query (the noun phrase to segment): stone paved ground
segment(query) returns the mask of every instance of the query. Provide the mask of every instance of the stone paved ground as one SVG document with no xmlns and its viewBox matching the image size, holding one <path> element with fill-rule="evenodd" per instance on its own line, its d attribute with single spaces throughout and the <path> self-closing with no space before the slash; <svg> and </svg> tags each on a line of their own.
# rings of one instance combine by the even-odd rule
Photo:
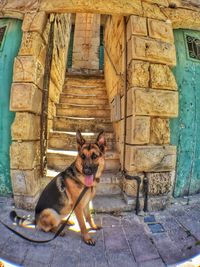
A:
<svg viewBox="0 0 200 267">
<path fill-rule="evenodd" d="M 66 229 L 66 237 L 59 237 L 55 240 L 47 244 L 34 244 L 26 241 L 16 236 L 0 225 L 0 257 L 25 267 L 55 266 L 98 267 L 117 266 L 130 267 L 159 267 L 171 265 L 186 259 L 200 253 L 200 200 L 186 205 L 177 204 L 164 211 L 156 212 L 138 216 L 132 213 L 125 213 L 119 216 L 106 214 L 96 215 L 96 220 L 102 223 L 103 229 L 93 234 L 97 242 L 95 247 L 91 247 L 84 244 L 80 238 L 80 233 Z M 0 218 L 9 224 L 8 214 L 12 207 L 12 199 L 0 198 Z M 44 233 L 31 229 L 27 229 L 17 228 L 23 233 L 30 237 L 45 239 L 51 236 L 51 234 Z M 160 233 L 151 233 L 148 223 L 143 221 L 154 219 L 148 215 L 154 215 L 156 223 L 151 223 L 151 227 L 156 230 Z"/>
</svg>

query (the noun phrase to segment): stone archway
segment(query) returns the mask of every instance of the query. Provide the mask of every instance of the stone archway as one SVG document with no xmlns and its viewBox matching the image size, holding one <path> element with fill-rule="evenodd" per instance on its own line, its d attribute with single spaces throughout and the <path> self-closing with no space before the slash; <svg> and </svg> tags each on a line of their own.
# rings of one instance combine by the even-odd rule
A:
<svg viewBox="0 0 200 267">
<path fill-rule="evenodd" d="M 2 16 L 24 18 L 23 27 L 23 41 L 19 56 L 15 61 L 14 80 L 12 90 L 12 97 L 16 102 L 11 102 L 11 109 L 17 112 L 15 121 L 13 125 L 13 144 L 11 148 L 12 163 L 11 164 L 13 181 L 20 181 L 16 189 L 15 200 L 18 206 L 31 207 L 38 194 L 39 190 L 37 169 L 38 163 L 38 129 L 40 110 L 35 107 L 33 103 L 41 100 L 42 91 L 41 84 L 44 72 L 44 62 L 49 26 L 46 14 L 56 12 L 90 12 L 117 15 L 132 15 L 128 57 L 130 64 L 128 70 L 129 78 L 132 88 L 129 92 L 129 101 L 138 101 L 138 106 L 142 99 L 148 100 L 148 97 L 159 100 L 157 104 L 166 108 L 165 101 L 168 92 L 168 102 L 176 103 L 172 73 L 171 75 L 170 66 L 175 64 L 175 55 L 167 52 L 169 47 L 173 48 L 173 41 L 169 40 L 168 32 L 175 28 L 200 29 L 200 11 L 198 5 L 193 6 L 193 2 L 177 0 L 175 5 L 170 1 L 147 0 L 105 1 L 63 0 L 53 1 L 42 0 L 39 5 L 38 0 L 21 1 L 9 1 L 0 4 Z M 167 120 L 171 115 L 166 113 L 167 109 L 163 109 L 164 116 L 157 113 L 158 109 L 154 105 L 154 111 L 143 102 L 144 109 L 129 110 L 128 119 L 132 128 L 129 129 L 127 154 L 132 153 L 127 158 L 127 168 L 132 173 L 145 171 L 152 180 L 160 182 L 160 178 L 166 180 L 162 175 L 166 170 L 171 171 L 175 169 L 174 160 L 175 150 L 169 146 L 168 142 L 159 139 L 163 129 L 167 129 Z M 51 115 L 55 111 L 54 102 L 59 94 L 59 86 L 56 82 L 58 71 L 54 68 L 51 84 L 52 92 L 50 104 Z M 171 168 L 163 170 L 159 160 L 171 154 Z M 172 111 L 175 117 L 177 106 Z M 145 160 L 144 165 L 140 160 L 141 156 Z M 41 40 L 39 47 L 36 41 Z M 138 19 L 145 23 L 137 23 Z M 152 155 L 157 155 L 153 161 Z M 35 71 L 28 72 L 28 68 Z M 164 146 L 167 154 L 163 152 Z M 162 32 L 163 26 L 166 32 Z M 34 191 L 32 186 L 38 189 Z M 124 131 L 120 130 L 122 136 Z M 144 154 L 150 156 L 145 158 Z M 140 130 L 143 135 L 139 135 Z M 169 184 L 173 180 L 169 179 Z M 160 76 L 164 77 L 161 81 Z"/>
</svg>

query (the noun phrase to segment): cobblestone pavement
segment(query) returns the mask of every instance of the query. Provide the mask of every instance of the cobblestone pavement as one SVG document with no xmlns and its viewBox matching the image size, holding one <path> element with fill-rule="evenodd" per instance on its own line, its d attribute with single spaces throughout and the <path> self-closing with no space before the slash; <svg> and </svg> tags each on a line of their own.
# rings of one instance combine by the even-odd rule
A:
<svg viewBox="0 0 200 267">
<path fill-rule="evenodd" d="M 172 265 L 200 253 L 200 200 L 186 205 L 174 205 L 164 211 L 147 213 L 137 217 L 133 212 L 119 215 L 112 215 L 104 214 L 96 215 L 96 220 L 102 224 L 103 229 L 93 234 L 96 240 L 96 247 L 91 247 L 83 243 L 80 237 L 80 233 L 67 229 L 65 237 L 59 237 L 50 243 L 44 244 L 35 244 L 24 240 L 15 235 L 1 225 L 0 226 L 0 258 L 7 260 L 18 265 L 28 267 L 53 266 L 61 266 L 94 267 L 120 266 L 127 267 L 159 267 Z M 12 225 L 8 217 L 9 212 L 12 208 L 12 199 L 0 198 L 0 218 L 10 225 Z M 15 226 L 20 232 L 30 237 L 37 239 L 47 239 L 53 235 L 32 229 L 23 229 Z M 22 213 L 27 214 L 27 210 Z"/>
</svg>

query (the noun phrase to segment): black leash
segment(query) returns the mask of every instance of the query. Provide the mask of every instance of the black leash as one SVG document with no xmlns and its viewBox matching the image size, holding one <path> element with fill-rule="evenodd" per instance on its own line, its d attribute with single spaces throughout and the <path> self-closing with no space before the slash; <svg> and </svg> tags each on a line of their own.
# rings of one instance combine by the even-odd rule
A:
<svg viewBox="0 0 200 267">
<path fill-rule="evenodd" d="M 55 239 L 63 230 L 67 224 L 73 212 L 76 208 L 86 192 L 87 192 L 88 188 L 89 187 L 84 187 L 84 188 L 81 192 L 76 202 L 67 219 L 59 228 L 55 234 L 51 239 L 45 240 L 36 240 L 29 238 L 18 232 L 11 227 L 6 224 L 0 220 L 0 223 L 3 225 L 12 232 L 22 238 L 28 241 L 35 243 L 47 243 Z"/>
</svg>

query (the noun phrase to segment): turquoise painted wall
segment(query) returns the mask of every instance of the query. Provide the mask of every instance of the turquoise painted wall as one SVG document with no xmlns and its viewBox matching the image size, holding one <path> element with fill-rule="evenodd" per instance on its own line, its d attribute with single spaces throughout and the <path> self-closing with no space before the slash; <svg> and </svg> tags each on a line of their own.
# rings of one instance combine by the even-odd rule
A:
<svg viewBox="0 0 200 267">
<path fill-rule="evenodd" d="M 11 84 L 12 84 L 13 68 L 14 59 L 18 52 L 21 43 L 22 35 L 21 27 L 22 23 L 20 20 L 12 19 L 0 19 L 0 32 L 6 25 L 6 30 L 3 38 L 0 43 L 0 195 L 6 195 L 12 192 L 10 173 L 10 157 L 11 131 L 11 125 L 14 119 L 15 113 L 9 111 L 10 94 Z"/>
<path fill-rule="evenodd" d="M 178 85 L 179 95 L 179 117 L 170 121 L 171 133 L 171 143 L 177 146 L 177 160 L 176 179 L 174 193 L 175 197 L 198 193 L 200 192 L 200 32 L 189 30 L 180 30 L 174 30 L 176 51 L 177 55 L 177 65 L 173 70 Z"/>
</svg>

